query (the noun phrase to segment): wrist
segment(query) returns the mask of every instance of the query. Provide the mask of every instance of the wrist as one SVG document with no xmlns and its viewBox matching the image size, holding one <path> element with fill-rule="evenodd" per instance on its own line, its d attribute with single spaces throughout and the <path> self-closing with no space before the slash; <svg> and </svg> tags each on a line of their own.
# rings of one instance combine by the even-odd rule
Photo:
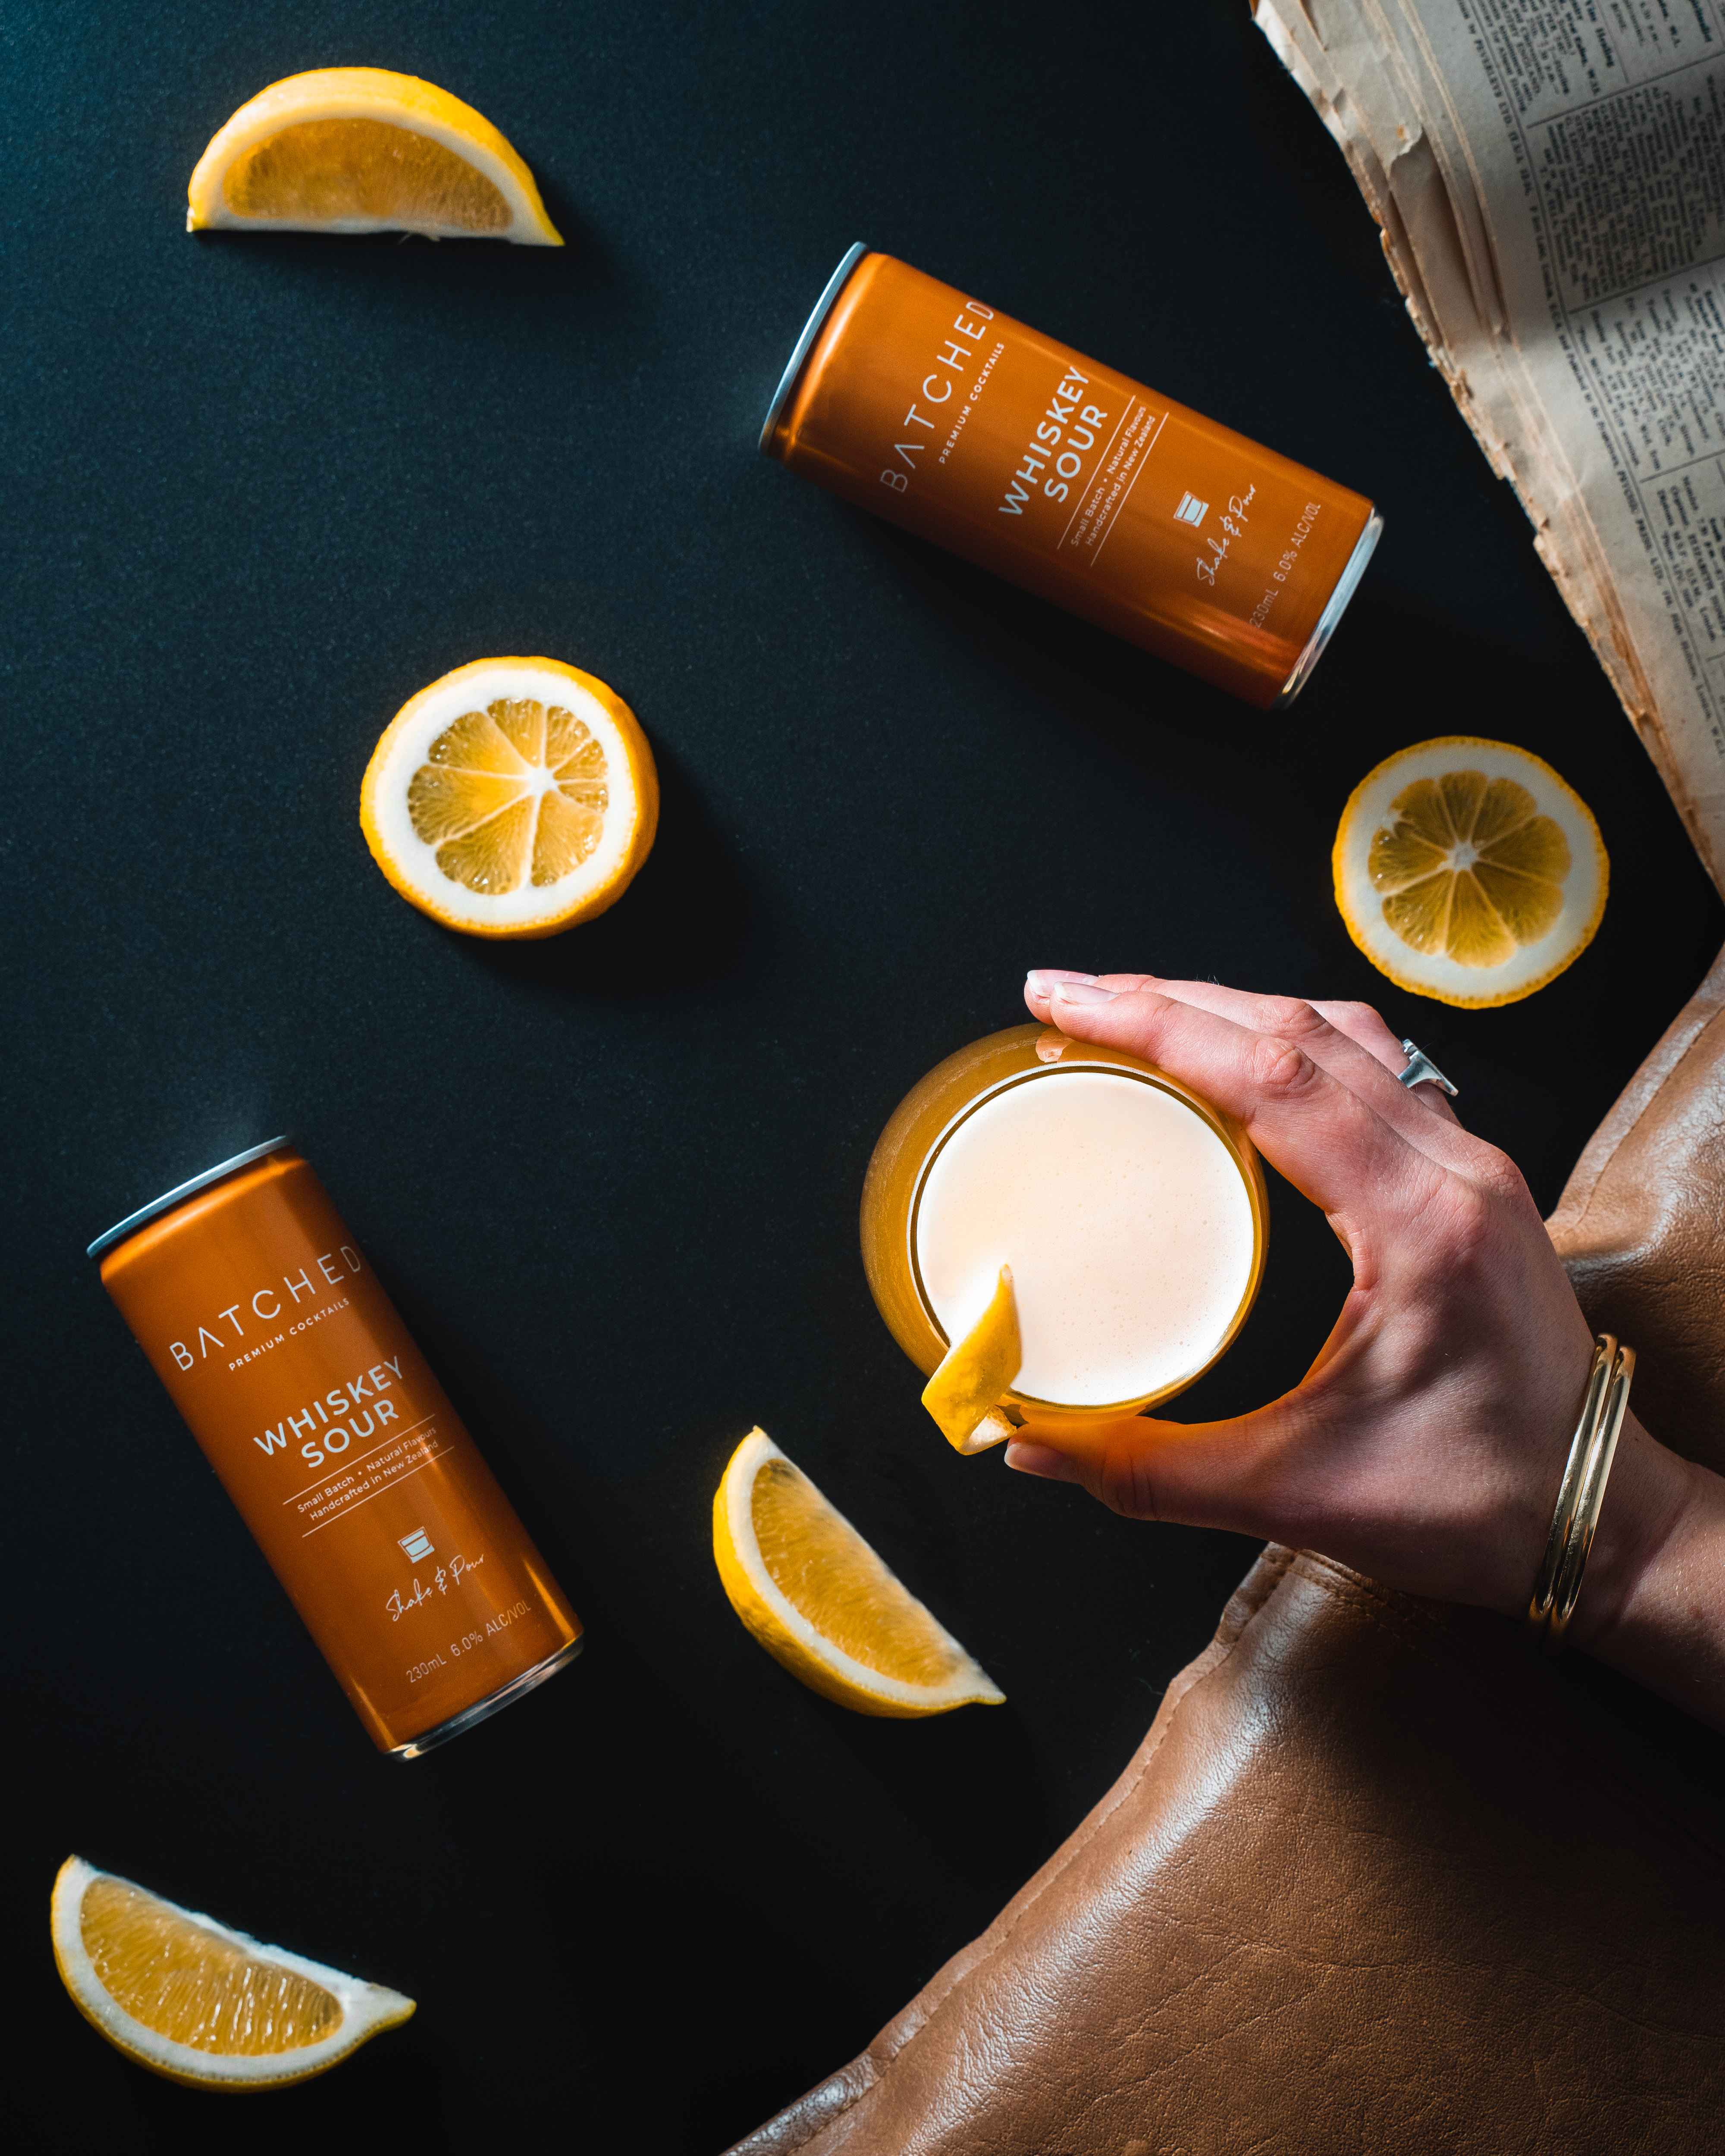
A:
<svg viewBox="0 0 1725 2156">
<path fill-rule="evenodd" d="M 1614 1647 L 1635 1630 L 1645 1604 L 1660 1597 L 1661 1576 L 1708 1494 L 1704 1485 L 1717 1485 L 1717 1494 L 1725 1496 L 1718 1480 L 1656 1441 L 1632 1414 L 1625 1420 L 1568 1636 L 1571 1643 L 1609 1661 L 1618 1660 Z"/>
</svg>

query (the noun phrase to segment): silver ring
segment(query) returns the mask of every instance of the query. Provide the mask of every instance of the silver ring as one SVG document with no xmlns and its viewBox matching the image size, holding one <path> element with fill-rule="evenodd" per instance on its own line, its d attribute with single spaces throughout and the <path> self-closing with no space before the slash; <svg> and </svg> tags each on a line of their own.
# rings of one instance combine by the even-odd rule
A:
<svg viewBox="0 0 1725 2156">
<path fill-rule="evenodd" d="M 1452 1098 L 1457 1096 L 1458 1089 L 1411 1040 L 1404 1039 L 1400 1044 L 1403 1052 L 1410 1060 L 1398 1075 L 1398 1082 L 1409 1090 L 1423 1083 L 1430 1083 Z"/>
</svg>

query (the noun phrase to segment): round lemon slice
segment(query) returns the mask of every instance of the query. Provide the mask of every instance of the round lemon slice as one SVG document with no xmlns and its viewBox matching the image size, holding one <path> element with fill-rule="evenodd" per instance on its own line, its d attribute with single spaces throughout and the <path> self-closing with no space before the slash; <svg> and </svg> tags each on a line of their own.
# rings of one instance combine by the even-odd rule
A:
<svg viewBox="0 0 1725 2156">
<path fill-rule="evenodd" d="M 659 793 L 652 753 L 632 711 L 604 683 L 574 667 L 546 658 L 498 658 L 479 660 L 443 676 L 409 700 L 382 736 L 362 782 L 361 824 L 373 855 L 398 892 L 448 927 L 494 938 L 536 938 L 558 932 L 603 911 L 618 900 L 649 853 L 656 829 Z"/>
<path fill-rule="evenodd" d="M 1005 1697 L 927 1609 L 908 1591 L 863 1538 L 762 1430 L 756 1429 L 736 1448 L 714 1499 L 714 1555 L 726 1594 L 745 1625 L 769 1653 L 809 1687 L 856 1712 L 880 1717 L 919 1717 L 972 1703 L 999 1704 Z"/>
<path fill-rule="evenodd" d="M 416 2010 L 414 2000 L 248 1937 L 203 1915 L 194 1914 L 74 1856 L 63 1864 L 52 1892 L 51 1930 L 57 1969 L 74 2002 L 101 2035 L 136 2062 L 177 2082 L 209 2088 L 257 2089 L 297 2082 L 328 2070 L 370 2037 L 406 2021 Z"/>
<path fill-rule="evenodd" d="M 1403 989 L 1465 1009 L 1499 1006 L 1527 997 L 1568 967 L 1592 940 L 1604 910 L 1609 861 L 1594 815 L 1562 778 L 1539 757 L 1512 744 L 1452 736 L 1419 743 L 1379 763 L 1352 793 L 1342 816 L 1332 859 L 1336 901 L 1352 939 L 1382 973 Z"/>
<path fill-rule="evenodd" d="M 526 244 L 562 246 L 526 165 L 503 135 L 475 109 L 430 83 L 391 71 L 361 67 L 320 69 L 290 76 L 270 85 L 239 108 L 212 139 L 193 171 L 188 187 L 187 228 L 358 234 L 399 229 L 433 238 L 495 238 Z"/>
</svg>

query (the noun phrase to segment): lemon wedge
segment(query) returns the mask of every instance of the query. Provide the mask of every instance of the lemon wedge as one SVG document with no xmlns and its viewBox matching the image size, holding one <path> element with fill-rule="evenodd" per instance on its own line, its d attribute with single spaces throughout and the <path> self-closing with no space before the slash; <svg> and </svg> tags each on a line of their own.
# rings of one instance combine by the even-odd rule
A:
<svg viewBox="0 0 1725 2156">
<path fill-rule="evenodd" d="M 193 172 L 188 189 L 187 229 L 295 230 L 338 234 L 403 230 L 433 238 L 495 238 L 533 245 L 562 246 L 527 167 L 504 136 L 479 112 L 439 87 L 412 76 L 368 67 L 311 70 L 276 81 L 239 108 L 210 141 Z"/>
<path fill-rule="evenodd" d="M 999 1411 L 1000 1402 L 1017 1378 L 1023 1360 L 1022 1343 L 1010 1266 L 1003 1265 L 988 1304 L 970 1330 L 952 1344 L 926 1386 L 921 1401 L 953 1447 L 962 1454 L 971 1455 L 1006 1440 L 1013 1433 L 1013 1424 Z"/>
<path fill-rule="evenodd" d="M 652 752 L 632 711 L 604 683 L 572 666 L 547 658 L 500 658 L 479 660 L 446 675 L 409 700 L 382 736 L 362 780 L 360 822 L 372 853 L 392 885 L 416 907 L 449 928 L 492 938 L 535 938 L 559 932 L 605 910 L 620 897 L 652 848 L 660 798 Z"/>
<path fill-rule="evenodd" d="M 918 1717 L 972 1703 L 999 1704 L 1005 1696 L 808 1478 L 758 1428 L 739 1444 L 725 1471 L 714 1502 L 713 1553 L 725 1592 L 746 1626 L 775 1659 L 811 1689 L 856 1712 L 880 1717 Z"/>
<path fill-rule="evenodd" d="M 1418 743 L 1378 764 L 1354 790 L 1343 810 L 1332 857 L 1336 901 L 1351 937 L 1378 971 L 1401 988 L 1462 1008 L 1496 1007 L 1529 996 L 1572 964 L 1592 940 L 1604 910 L 1609 862 L 1594 816 L 1567 783 L 1540 757 L 1512 744 L 1454 736 Z"/>
<path fill-rule="evenodd" d="M 259 2089 L 300 2082 L 328 2070 L 372 2036 L 407 2020 L 415 2010 L 415 2001 L 254 1939 L 176 1905 L 73 1856 L 62 1866 L 53 1890 L 50 1925 L 57 1969 L 74 2004 L 101 2035 L 135 2061 L 173 2080 L 205 2088 Z"/>
</svg>

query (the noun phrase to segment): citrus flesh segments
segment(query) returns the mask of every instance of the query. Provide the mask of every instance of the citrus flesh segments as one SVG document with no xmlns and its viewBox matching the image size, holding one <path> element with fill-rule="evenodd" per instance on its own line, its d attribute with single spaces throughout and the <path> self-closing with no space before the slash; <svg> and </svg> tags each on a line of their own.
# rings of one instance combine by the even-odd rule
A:
<svg viewBox="0 0 1725 2156">
<path fill-rule="evenodd" d="M 1543 759 L 1512 744 L 1454 736 L 1417 744 L 1379 763 L 1353 792 L 1340 821 L 1332 858 L 1335 898 L 1351 938 L 1381 973 L 1402 988 L 1465 1009 L 1500 1006 L 1530 995 L 1572 964 L 1590 942 L 1602 916 L 1609 886 L 1609 862 L 1595 819 L 1570 786 Z"/>
<path fill-rule="evenodd" d="M 188 182 L 187 230 L 234 229 L 352 234 L 400 230 L 433 238 L 498 238 L 524 244 L 562 246 L 528 167 L 505 136 L 481 114 L 436 85 L 409 75 L 372 68 L 333 68 L 303 72 L 271 85 L 238 109 L 208 143 Z"/>
<path fill-rule="evenodd" d="M 560 660 L 501 658 L 478 661 L 449 673 L 410 700 L 382 736 L 362 783 L 361 824 L 373 856 L 394 888 L 422 911 L 451 929 L 498 939 L 536 937 L 559 932 L 603 911 L 619 898 L 649 854 L 656 832 L 659 792 L 652 752 L 632 711 L 603 682 Z"/>
<path fill-rule="evenodd" d="M 714 1501 L 714 1557 L 727 1599 L 757 1641 L 806 1686 L 854 1711 L 880 1717 L 916 1718 L 972 1703 L 999 1704 L 1004 1696 L 975 1661 L 793 1463 L 758 1428 L 741 1441 L 728 1464 Z"/>
<path fill-rule="evenodd" d="M 259 2090 L 299 2082 L 329 2070 L 374 2035 L 403 2023 L 415 2011 L 413 1999 L 234 1931 L 73 1856 L 65 1861 L 55 1881 L 49 1912 L 56 1967 L 72 2000 L 92 2026 L 135 2062 L 183 2084 L 208 2088 Z"/>
</svg>

